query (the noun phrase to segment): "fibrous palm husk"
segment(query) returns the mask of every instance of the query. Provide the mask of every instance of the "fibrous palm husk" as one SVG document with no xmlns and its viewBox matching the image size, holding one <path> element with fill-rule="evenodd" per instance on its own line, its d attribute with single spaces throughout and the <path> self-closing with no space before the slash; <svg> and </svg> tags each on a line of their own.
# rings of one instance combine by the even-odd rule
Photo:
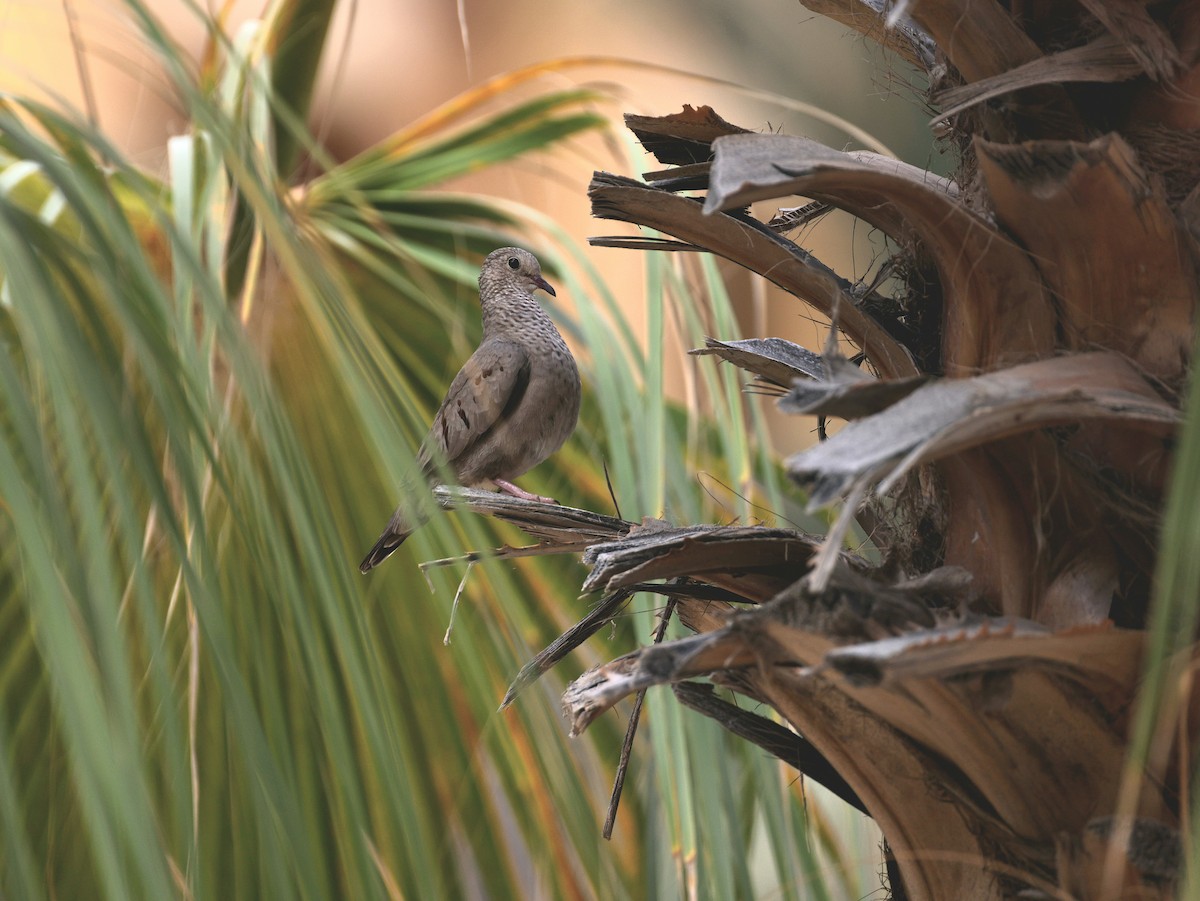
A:
<svg viewBox="0 0 1200 901">
<path fill-rule="evenodd" d="M 635 652 L 580 676 L 564 699 L 575 732 L 628 693 L 704 678 L 768 704 L 804 738 L 803 768 L 820 770 L 880 823 L 899 869 L 892 891 L 914 899 L 1033 897 L 1172 897 L 1179 876 L 1181 806 L 1191 795 L 1185 776 L 1198 718 L 1181 707 L 1177 747 L 1162 741 L 1131 795 L 1118 797 L 1131 738 L 1129 713 L 1141 676 L 1158 525 L 1193 342 L 1200 236 L 1200 5 L 1183 0 L 1147 6 L 1119 0 L 1000 2 L 996 0 L 805 0 L 806 5 L 884 43 L 928 77 L 935 117 L 962 155 L 953 181 L 872 152 L 834 150 L 802 137 L 752 133 L 701 107 L 635 125 L 662 165 L 639 180 L 597 172 L 589 191 L 596 217 L 643 225 L 667 236 L 598 238 L 600 245 L 712 252 L 759 274 L 826 316 L 861 353 L 862 367 L 773 338 L 713 338 L 702 351 L 744 368 L 790 412 L 851 419 L 834 438 L 789 458 L 788 470 L 815 506 L 846 505 L 824 541 L 763 527 L 655 527 L 610 538 L 588 553 L 594 589 L 697 584 L 722 595 L 673 595 L 678 616 L 696 635 Z M 830 268 L 786 237 L 788 229 L 836 207 L 886 234 L 910 293 L 889 298 Z M 883 564 L 875 568 L 841 550 L 841 530 L 862 503 L 873 503 Z M 900 517 L 915 491 L 937 512 L 934 541 Z M 754 213 L 767 200 L 788 205 L 779 215 Z"/>
</svg>

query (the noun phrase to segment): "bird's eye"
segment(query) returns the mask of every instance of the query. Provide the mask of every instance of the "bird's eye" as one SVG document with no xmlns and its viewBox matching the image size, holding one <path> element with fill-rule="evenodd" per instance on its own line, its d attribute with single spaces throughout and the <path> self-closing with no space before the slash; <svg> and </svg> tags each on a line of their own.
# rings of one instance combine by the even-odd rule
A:
<svg viewBox="0 0 1200 901">
<path fill-rule="evenodd" d="M 520 263 L 518 258 L 514 257 L 510 257 L 508 260 L 508 265 L 510 269 L 515 270 L 520 269 Z"/>
</svg>

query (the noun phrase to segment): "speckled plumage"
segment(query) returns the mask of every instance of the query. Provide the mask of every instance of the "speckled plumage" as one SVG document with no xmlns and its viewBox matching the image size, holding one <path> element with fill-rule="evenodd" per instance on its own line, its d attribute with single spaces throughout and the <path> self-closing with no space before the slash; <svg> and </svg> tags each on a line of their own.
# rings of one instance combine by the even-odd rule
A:
<svg viewBox="0 0 1200 901">
<path fill-rule="evenodd" d="M 441 457 L 464 486 L 496 481 L 505 490 L 525 494 L 508 483 L 552 455 L 574 431 L 579 412 L 581 389 L 577 366 L 561 335 L 533 295 L 538 287 L 553 295 L 554 289 L 542 278 L 538 260 L 527 251 L 511 247 L 494 250 L 483 263 L 479 279 L 483 329 L 482 343 L 454 378 L 417 457 L 426 482 L 436 478 L 436 460 Z M 359 566 L 364 574 L 394 552 L 420 523 L 406 520 L 406 505 L 402 504 L 373 548 Z"/>
</svg>

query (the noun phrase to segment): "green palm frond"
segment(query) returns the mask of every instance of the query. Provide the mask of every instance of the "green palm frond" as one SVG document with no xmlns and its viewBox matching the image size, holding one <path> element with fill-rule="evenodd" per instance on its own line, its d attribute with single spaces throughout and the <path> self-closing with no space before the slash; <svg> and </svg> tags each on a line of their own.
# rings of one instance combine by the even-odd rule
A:
<svg viewBox="0 0 1200 901">
<path fill-rule="evenodd" d="M 359 157 L 334 166 L 297 126 L 310 85 L 289 82 L 289 70 L 311 70 L 323 36 L 283 31 L 308 6 L 294 3 L 230 40 L 214 32 L 214 61 L 198 80 L 146 10 L 131 5 L 193 125 L 168 145 L 168 174 L 161 182 L 134 168 L 100 132 L 70 113 L 15 99 L 0 111 L 0 780 L 0 891 L 16 897 L 234 897 L 672 896 L 695 884 L 712 894 L 746 894 L 759 878 L 726 841 L 764 827 L 782 893 L 798 898 L 815 875 L 787 859 L 805 824 L 774 767 L 706 721 L 653 699 L 613 845 L 597 840 L 617 753 L 620 723 L 598 724 L 586 741 L 568 742 L 557 708 L 564 676 L 552 674 L 503 715 L 494 711 L 507 683 L 531 653 L 578 617 L 558 599 L 575 595 L 582 571 L 573 560 L 486 561 L 471 569 L 450 648 L 440 643 L 464 569 L 415 565 L 516 539 L 515 533 L 468 516 L 434 518 L 383 571 L 364 581 L 353 564 L 384 522 L 456 355 L 478 337 L 473 284 L 479 254 L 503 242 L 534 243 L 578 305 L 565 327 L 582 350 L 590 397 L 575 441 L 536 474 L 536 488 L 572 502 L 606 505 L 605 460 L 625 516 L 754 517 L 785 508 L 776 464 L 762 446 L 663 400 L 661 355 L 643 352 L 600 277 L 554 226 L 532 210 L 430 189 L 449 177 L 541 150 L 601 124 L 593 91 L 563 91 L 484 111 L 529 72 L 491 84 Z M 649 268 L 651 340 L 659 340 L 668 321 L 697 344 L 706 326 L 679 271 L 656 260 Z M 706 393 L 722 417 L 750 422 L 733 371 L 703 372 Z M 638 599 L 609 641 L 629 645 L 649 632 L 655 600 Z M 721 335 L 736 332 L 714 268 L 700 270 Z M 712 502 L 681 456 L 749 500 Z M 301 151 L 316 159 L 319 174 L 303 185 L 287 187 Z M 574 672 L 612 652 L 584 647 L 567 668 Z M 326 23 L 331 4 L 317 4 L 313 21 Z"/>
</svg>

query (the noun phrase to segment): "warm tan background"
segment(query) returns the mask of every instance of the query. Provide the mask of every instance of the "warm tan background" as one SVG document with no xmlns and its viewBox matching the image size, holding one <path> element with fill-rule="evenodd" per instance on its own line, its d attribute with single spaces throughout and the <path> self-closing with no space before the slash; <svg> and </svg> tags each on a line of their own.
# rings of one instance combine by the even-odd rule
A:
<svg viewBox="0 0 1200 901">
<path fill-rule="evenodd" d="M 844 132 L 785 105 L 786 98 L 830 110 L 872 134 L 903 159 L 939 169 L 922 113 L 903 81 L 911 76 L 901 62 L 877 71 L 893 73 L 885 84 L 868 74 L 869 45 L 840 26 L 811 14 L 794 0 L 599 0 L 570 4 L 555 0 L 464 0 L 468 53 L 464 49 L 463 26 L 454 0 L 361 0 L 344 4 L 322 69 L 313 125 L 336 156 L 344 158 L 386 136 L 473 85 L 520 66 L 564 56 L 587 55 L 646 61 L 694 73 L 699 77 L 674 76 L 614 65 L 594 65 L 546 78 L 532 90 L 587 84 L 613 88 L 613 110 L 657 114 L 678 111 L 683 103 L 710 104 L 727 119 L 748 128 L 806 134 L 838 147 L 854 146 Z M 6 0 L 0 4 L 0 90 L 42 91 L 84 107 L 84 71 L 103 127 L 127 152 L 151 171 L 161 170 L 165 140 L 183 127 L 152 61 L 141 49 L 123 7 L 108 0 Z M 575 142 L 547 158 L 489 170 L 456 187 L 517 199 L 553 216 L 581 241 L 591 234 L 628 232 L 618 224 L 590 221 L 585 189 L 593 168 L 636 170 L 642 160 L 629 160 L 621 143 L 594 138 Z M 797 304 L 738 274 L 730 282 L 747 334 L 777 334 L 817 348 L 826 334 Z M 867 276 L 878 249 L 865 228 L 833 215 L 802 236 L 802 244 L 849 278 Z M 634 324 L 641 324 L 642 268 L 637 252 L 594 248 L 592 257 L 627 303 Z M 181 45 L 198 55 L 206 38 L 198 13 L 184 0 L 149 0 Z M 772 416 L 776 440 L 785 452 L 806 441 L 813 424 Z M 231 29 L 262 12 L 264 3 L 240 2 L 230 17 Z M 682 394 L 686 361 L 673 371 L 667 385 L 674 396 Z M 82 60 L 75 52 L 67 21 L 67 8 L 77 17 Z M 717 78 L 778 96 L 777 100 L 711 82 Z M 665 348 L 670 358 L 680 357 L 680 348 Z"/>
</svg>

